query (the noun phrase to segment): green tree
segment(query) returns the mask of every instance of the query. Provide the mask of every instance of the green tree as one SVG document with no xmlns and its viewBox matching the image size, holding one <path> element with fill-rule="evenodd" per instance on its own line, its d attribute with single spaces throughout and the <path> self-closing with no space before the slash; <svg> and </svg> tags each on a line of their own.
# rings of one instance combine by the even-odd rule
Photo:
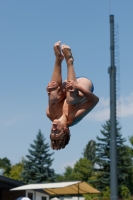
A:
<svg viewBox="0 0 133 200">
<path fill-rule="evenodd" d="M 132 161 L 133 159 L 133 135 L 132 135 L 130 136 L 129 137 L 129 141 L 131 145 L 131 147 L 129 147 L 129 151 L 132 157 Z"/>
<path fill-rule="evenodd" d="M 108 120 L 102 127 L 103 129 L 101 130 L 102 138 L 98 136 L 97 139 L 98 141 L 96 145 L 97 158 L 96 161 L 99 166 L 99 169 L 97 175 L 98 180 L 97 181 L 97 188 L 101 190 L 102 191 L 106 186 L 110 186 L 110 120 Z M 121 128 L 117 122 L 116 134 L 117 152 L 117 158 L 118 176 L 118 184 L 119 186 L 124 185 L 128 187 L 128 179 L 129 173 L 128 175 L 128 170 L 131 169 L 132 164 L 131 161 L 131 157 L 129 153 L 128 147 L 125 145 L 124 144 L 126 140 L 125 138 L 122 138 L 122 136 L 120 132 Z"/>
<path fill-rule="evenodd" d="M 93 176 L 93 166 L 91 162 L 92 161 L 90 161 L 86 158 L 80 158 L 75 164 L 73 168 L 69 166 L 68 165 L 65 169 L 65 173 L 64 171 L 63 175 L 58 175 L 57 177 L 57 181 L 67 181 L 80 180 L 88 182 L 90 182 L 90 181 Z"/>
<path fill-rule="evenodd" d="M 96 154 L 96 142 L 94 140 L 90 140 L 86 146 L 83 150 L 83 153 L 82 153 L 84 157 L 91 161 L 93 165 L 95 164 Z"/>
<path fill-rule="evenodd" d="M 67 166 L 66 168 L 65 166 L 65 171 L 62 175 L 60 174 L 56 175 L 56 181 L 61 182 L 66 181 L 70 181 L 74 180 L 73 177 L 73 168 L 71 166 Z"/>
<path fill-rule="evenodd" d="M 129 199 L 131 195 L 130 196 L 130 191 L 129 190 L 126 186 L 122 185 L 119 187 L 119 193 L 121 198 L 124 199 Z"/>
<path fill-rule="evenodd" d="M 11 166 L 11 168 L 10 173 L 8 177 L 14 179 L 15 180 L 22 181 L 22 179 L 21 174 L 24 168 L 23 161 L 21 161 L 21 162 Z"/>
<path fill-rule="evenodd" d="M 110 187 L 108 186 L 106 186 L 102 192 L 102 194 L 103 200 L 109 200 L 110 198 Z"/>
<path fill-rule="evenodd" d="M 129 170 L 128 171 L 129 175 L 128 180 L 128 184 L 129 186 L 128 187 L 132 195 L 133 193 L 133 136 L 132 134 L 129 138 L 129 141 L 131 145 L 131 148 L 129 145 L 128 149 L 129 147 L 129 154 L 131 155 L 132 161 L 132 168 Z"/>
<path fill-rule="evenodd" d="M 126 186 L 122 185 L 118 188 L 119 194 L 121 196 L 118 196 L 124 200 L 132 199 L 131 198 L 130 191 L 129 190 Z M 102 192 L 101 196 L 102 198 L 100 199 L 105 200 L 110 200 L 110 187 L 108 186 L 106 186 Z"/>
<path fill-rule="evenodd" d="M 0 168 L 4 170 L 4 176 L 8 176 L 10 172 L 11 168 L 11 164 L 10 160 L 6 157 L 2 158 L 0 158 Z"/>
<path fill-rule="evenodd" d="M 86 158 L 80 158 L 79 161 L 76 162 L 74 166 L 73 173 L 72 172 L 73 179 L 78 180 L 80 180 L 88 182 L 91 176 L 92 178 L 93 174 L 93 166 L 91 162 L 91 161 Z"/>
<path fill-rule="evenodd" d="M 103 200 L 101 197 L 101 195 L 93 194 L 83 194 L 84 199 L 87 200 Z"/>
<path fill-rule="evenodd" d="M 24 169 L 21 176 L 22 176 L 23 181 L 27 183 L 37 183 L 46 182 L 50 182 L 55 180 L 55 174 L 53 169 L 51 169 L 51 167 L 53 160 L 51 157 L 53 154 L 54 153 L 49 153 L 49 145 L 44 141 L 46 140 L 41 132 L 41 130 L 40 129 L 36 137 L 36 140 L 34 140 L 34 144 L 30 144 L 31 149 L 28 149 L 29 153 L 30 154 L 25 156 L 28 158 L 24 160 Z"/>
</svg>

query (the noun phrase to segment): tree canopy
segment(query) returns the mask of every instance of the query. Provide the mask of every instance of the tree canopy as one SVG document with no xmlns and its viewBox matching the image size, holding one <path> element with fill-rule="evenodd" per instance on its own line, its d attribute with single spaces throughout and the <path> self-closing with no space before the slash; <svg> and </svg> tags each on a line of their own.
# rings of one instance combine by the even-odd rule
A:
<svg viewBox="0 0 133 200">
<path fill-rule="evenodd" d="M 103 137 L 97 136 L 98 143 L 97 141 L 96 148 L 96 153 L 97 159 L 96 157 L 96 162 L 99 166 L 97 181 L 97 189 L 98 187 L 101 191 L 102 190 L 107 186 L 111 187 L 110 186 L 110 120 L 107 120 L 103 126 L 102 124 L 102 128 L 101 132 L 102 136 Z M 118 185 L 119 187 L 123 185 L 126 187 L 128 187 L 128 181 L 129 173 L 128 173 L 132 166 L 131 157 L 129 153 L 129 150 L 125 144 L 126 139 L 122 137 L 122 135 L 120 132 L 121 128 L 117 122 L 116 132 L 116 136 L 117 152 L 117 159 L 118 177 Z"/>
<path fill-rule="evenodd" d="M 7 176 L 9 175 L 11 168 L 11 164 L 10 160 L 6 157 L 2 158 L 0 158 L 0 168 L 4 170 L 4 175 Z"/>
<path fill-rule="evenodd" d="M 93 163 L 93 166 L 95 164 L 96 154 L 96 142 L 94 140 L 90 140 L 86 146 L 85 147 L 82 154 L 84 154 L 82 155 Z"/>
<path fill-rule="evenodd" d="M 21 174 L 24 168 L 23 161 L 21 161 L 21 162 L 11 166 L 10 175 L 9 173 L 8 177 L 14 179 L 15 180 L 22 181 L 23 180 L 21 176 Z"/>
<path fill-rule="evenodd" d="M 57 181 L 69 181 L 80 180 L 88 182 L 91 178 L 93 175 L 93 169 L 92 171 L 93 166 L 91 162 L 92 161 L 90 161 L 86 158 L 80 158 L 75 164 L 73 168 L 71 166 L 67 166 L 65 169 L 65 173 L 64 171 L 63 175 L 58 175 L 57 177 Z"/>
<path fill-rule="evenodd" d="M 46 182 L 50 182 L 55 180 L 55 176 L 54 169 L 51 168 L 51 167 L 53 160 L 51 157 L 53 154 L 54 153 L 49 153 L 49 144 L 44 141 L 46 140 L 41 132 L 41 130 L 40 129 L 36 137 L 36 140 L 34 140 L 34 144 L 30 144 L 31 149 L 28 149 L 29 153 L 29 155 L 26 155 L 26 158 L 28 159 L 24 159 L 23 163 L 24 165 L 24 169 L 22 173 L 22 179 L 27 183 L 37 183 Z"/>
</svg>

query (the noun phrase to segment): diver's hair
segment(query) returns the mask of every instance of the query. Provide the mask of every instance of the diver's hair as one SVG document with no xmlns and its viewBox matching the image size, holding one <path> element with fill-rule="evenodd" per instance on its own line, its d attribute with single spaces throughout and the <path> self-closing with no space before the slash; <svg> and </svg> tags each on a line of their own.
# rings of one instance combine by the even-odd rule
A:
<svg viewBox="0 0 133 200">
<path fill-rule="evenodd" d="M 70 131 L 65 131 L 65 129 L 60 139 L 59 140 L 55 140 L 51 138 L 51 134 L 50 136 L 51 144 L 51 148 L 54 150 L 59 150 L 65 148 L 65 147 L 69 142 L 70 138 L 71 134 L 70 136 Z"/>
</svg>

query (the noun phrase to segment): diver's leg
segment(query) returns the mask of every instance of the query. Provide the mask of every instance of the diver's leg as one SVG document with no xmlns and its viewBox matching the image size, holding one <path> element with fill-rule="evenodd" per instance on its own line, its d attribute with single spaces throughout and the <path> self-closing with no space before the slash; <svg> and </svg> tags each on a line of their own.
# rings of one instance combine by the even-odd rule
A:
<svg viewBox="0 0 133 200">
<path fill-rule="evenodd" d="M 74 63 L 74 59 L 72 55 L 72 53 L 70 47 L 66 45 L 62 45 L 62 51 L 66 61 L 67 65 L 67 83 L 68 85 L 70 81 L 78 82 L 77 81 L 76 76 L 73 63 Z M 78 90 L 74 88 L 73 87 L 69 88 L 66 87 L 66 100 L 67 104 L 72 105 L 77 104 L 79 100 L 78 96 L 79 96 Z"/>
<path fill-rule="evenodd" d="M 70 47 L 66 45 L 62 45 L 62 51 L 64 55 L 67 65 L 67 81 L 71 80 L 76 81 L 77 81 L 76 78 L 74 67 L 73 62 L 74 64 L 74 59 L 72 55 L 71 48 Z"/>
<path fill-rule="evenodd" d="M 60 46 L 60 42 L 56 42 L 58 43 L 55 43 L 54 48 L 55 58 L 55 62 L 54 69 L 52 75 L 51 80 L 48 84 L 47 89 L 46 87 L 49 96 L 50 102 L 57 102 L 61 100 L 65 97 L 65 94 L 62 88 L 62 79 L 61 68 L 61 64 L 64 58 L 63 54 L 61 52 Z"/>
<path fill-rule="evenodd" d="M 61 52 L 60 45 L 60 41 L 56 43 L 55 43 L 54 47 L 52 48 L 54 48 L 55 58 L 55 62 L 54 69 L 52 75 L 51 81 L 55 81 L 61 88 L 62 82 L 62 77 L 61 68 L 61 64 L 64 58 L 64 57 Z"/>
</svg>

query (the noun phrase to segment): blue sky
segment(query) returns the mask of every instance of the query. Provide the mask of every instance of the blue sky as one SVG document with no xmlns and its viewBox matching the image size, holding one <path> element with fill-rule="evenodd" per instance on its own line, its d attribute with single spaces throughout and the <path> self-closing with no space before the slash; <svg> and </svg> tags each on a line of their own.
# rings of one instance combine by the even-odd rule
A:
<svg viewBox="0 0 133 200">
<path fill-rule="evenodd" d="M 37 1 L 29 0 L 11 0 L 0 1 L 0 95 L 0 158 L 6 157 L 10 159 L 13 164 L 17 163 L 28 153 L 28 149 L 35 138 L 40 128 L 48 143 L 51 123 L 45 114 L 47 103 L 47 94 L 45 88 L 50 80 L 54 62 L 53 46 L 55 42 L 60 41 L 71 46 L 75 60 L 74 65 L 77 76 L 86 76 L 91 79 L 95 87 L 94 92 L 100 99 L 99 103 L 78 125 L 71 127 L 71 140 L 68 146 L 64 150 L 56 151 L 53 156 L 54 160 L 52 165 L 56 173 L 64 173 L 64 167 L 69 165 L 73 166 L 76 161 L 82 156 L 83 149 L 90 139 L 95 139 L 97 135 L 101 135 L 100 131 L 101 127 L 109 117 L 109 79 L 108 68 L 110 65 L 110 32 L 109 15 L 113 14 L 115 19 L 118 46 L 117 51 L 117 57 L 120 75 L 119 78 L 120 104 L 119 108 L 121 115 L 122 134 L 126 139 L 133 134 L 133 83 L 132 79 L 133 71 L 133 25 L 132 21 L 133 17 L 133 0 L 82 0 L 64 1 L 60 0 L 54 1 L 41 0 Z M 66 64 L 64 60 L 63 65 L 63 79 L 66 79 Z"/>
</svg>

